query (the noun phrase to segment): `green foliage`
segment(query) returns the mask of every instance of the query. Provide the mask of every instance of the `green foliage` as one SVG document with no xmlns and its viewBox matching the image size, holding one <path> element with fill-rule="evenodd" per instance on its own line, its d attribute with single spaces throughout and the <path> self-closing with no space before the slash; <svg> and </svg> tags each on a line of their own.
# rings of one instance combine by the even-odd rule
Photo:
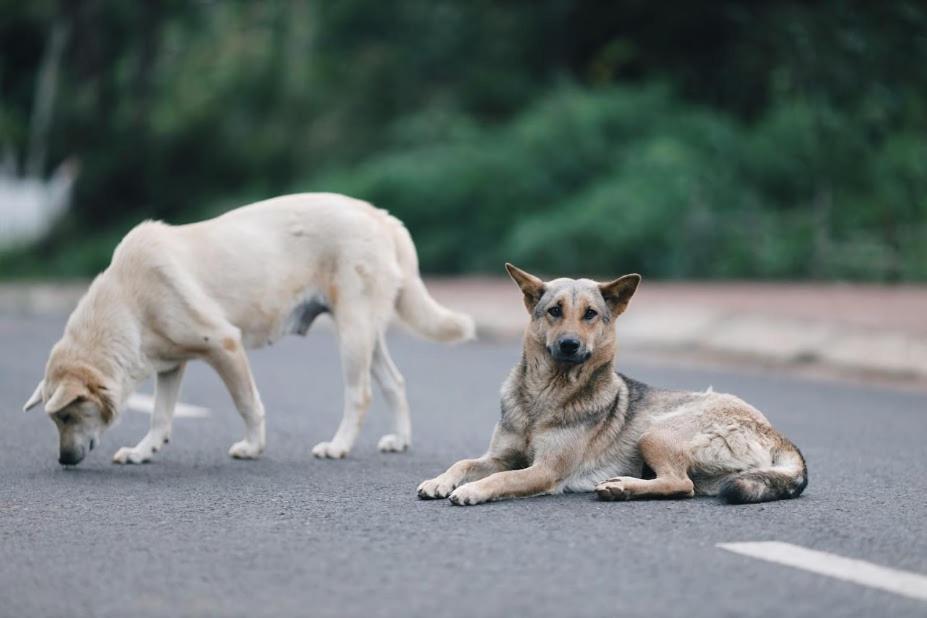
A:
<svg viewBox="0 0 927 618">
<path fill-rule="evenodd" d="M 311 177 L 298 188 L 343 191 L 390 209 L 406 222 L 418 240 L 422 263 L 442 272 L 497 271 L 505 259 L 550 272 L 610 274 L 634 269 L 657 277 L 830 277 L 892 280 L 923 277 L 927 187 L 927 141 L 903 134 L 867 139 L 858 120 L 837 111 L 784 102 L 750 125 L 677 100 L 664 87 L 558 90 L 505 125 L 489 130 L 445 128 L 445 139 L 416 146 L 413 137 L 402 141 L 404 146 L 373 157 L 346 173 Z"/>
<path fill-rule="evenodd" d="M 152 217 L 185 223 L 249 201 L 289 191 L 339 191 L 370 200 L 402 217 L 416 237 L 423 269 L 434 272 L 499 272 L 504 259 L 551 273 L 610 274 L 634 269 L 658 277 L 731 277 L 927 280 L 927 37 L 927 9 L 917 2 L 827 2 L 600 3 L 541 0 L 532 3 L 441 0 L 273 0 L 266 2 L 20 2 L 0 1 L 0 145 L 26 150 L 36 77 L 52 28 L 64 25 L 69 37 L 60 73 L 46 168 L 73 155 L 82 167 L 71 214 L 36 246 L 0 254 L 0 276 L 87 275 L 104 268 L 117 241 L 135 222 Z"/>
</svg>

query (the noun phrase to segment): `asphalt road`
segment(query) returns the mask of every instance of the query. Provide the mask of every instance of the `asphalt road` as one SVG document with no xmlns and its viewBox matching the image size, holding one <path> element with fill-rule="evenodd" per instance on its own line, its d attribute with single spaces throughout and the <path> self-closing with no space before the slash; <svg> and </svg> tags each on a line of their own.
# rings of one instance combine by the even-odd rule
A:
<svg viewBox="0 0 927 618">
<path fill-rule="evenodd" d="M 484 449 L 498 414 L 497 389 L 519 352 L 517 343 L 477 343 L 453 348 L 396 335 L 391 338 L 393 356 L 407 378 L 414 425 L 414 447 L 407 455 L 380 455 L 374 445 L 388 427 L 383 403 L 377 400 L 354 452 L 344 461 L 317 461 L 308 454 L 312 445 L 331 436 L 340 417 L 341 387 L 336 350 L 331 334 L 318 331 L 251 354 L 268 417 L 268 449 L 259 462 L 232 461 L 225 452 L 241 435 L 241 423 L 217 377 L 205 366 L 190 367 L 181 400 L 210 408 L 209 417 L 176 419 L 171 443 L 148 465 L 121 468 L 108 461 L 119 446 L 135 444 L 147 430 L 148 416 L 130 410 L 77 469 L 58 466 L 55 428 L 39 409 L 27 414 L 19 410 L 40 376 L 50 346 L 61 333 L 63 320 L 0 318 L 0 616 L 392 616 L 926 616 L 927 602 L 723 551 L 717 543 L 775 540 L 927 575 L 927 395 L 765 373 L 681 369 L 626 358 L 619 365 L 630 376 L 664 386 L 734 392 L 755 404 L 805 452 L 811 483 L 800 500 L 732 507 L 708 498 L 667 502 L 603 503 L 586 494 L 535 498 L 466 507 L 416 499 L 415 487 L 461 457 L 477 455 Z"/>
</svg>

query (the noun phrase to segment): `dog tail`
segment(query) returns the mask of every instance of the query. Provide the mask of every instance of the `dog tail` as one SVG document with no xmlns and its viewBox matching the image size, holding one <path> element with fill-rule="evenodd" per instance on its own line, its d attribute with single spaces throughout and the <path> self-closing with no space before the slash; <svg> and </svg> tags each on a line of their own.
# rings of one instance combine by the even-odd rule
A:
<svg viewBox="0 0 927 618">
<path fill-rule="evenodd" d="M 719 495 L 730 504 L 743 504 L 795 498 L 801 494 L 807 485 L 808 479 L 806 462 L 800 451 L 790 442 L 786 441 L 784 447 L 773 453 L 773 463 L 771 467 L 745 471 L 731 476 L 723 481 L 719 490 Z"/>
<path fill-rule="evenodd" d="M 441 305 L 430 295 L 419 274 L 417 254 L 411 236 L 403 224 L 398 219 L 392 218 L 398 224 L 394 226 L 398 260 L 403 274 L 403 280 L 396 302 L 396 310 L 399 317 L 417 333 L 429 339 L 444 342 L 455 342 L 475 339 L 475 325 L 473 319 L 466 314 L 455 312 Z"/>
</svg>

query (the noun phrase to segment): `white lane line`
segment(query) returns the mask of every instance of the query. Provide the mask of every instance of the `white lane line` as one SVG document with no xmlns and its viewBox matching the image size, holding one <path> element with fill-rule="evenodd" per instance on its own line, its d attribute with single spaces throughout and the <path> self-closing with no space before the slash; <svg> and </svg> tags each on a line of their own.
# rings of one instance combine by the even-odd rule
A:
<svg viewBox="0 0 927 618">
<path fill-rule="evenodd" d="M 151 414 L 154 409 L 154 398 L 150 395 L 135 393 L 128 398 L 127 406 L 134 411 Z M 178 402 L 175 407 L 174 417 L 200 418 L 205 417 L 209 415 L 209 409 L 204 407 Z"/>
<path fill-rule="evenodd" d="M 743 542 L 741 543 L 721 543 L 716 546 L 728 551 L 771 562 L 777 563 L 866 586 L 883 590 L 927 602 L 927 576 L 916 573 L 885 567 L 861 560 L 848 558 L 783 542 Z"/>
</svg>

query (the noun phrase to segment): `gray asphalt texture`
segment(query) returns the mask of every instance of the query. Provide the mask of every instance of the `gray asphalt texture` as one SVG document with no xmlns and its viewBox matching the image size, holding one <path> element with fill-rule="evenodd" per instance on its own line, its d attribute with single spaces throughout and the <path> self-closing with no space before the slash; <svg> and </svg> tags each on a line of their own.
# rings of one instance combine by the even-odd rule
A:
<svg viewBox="0 0 927 618">
<path fill-rule="evenodd" d="M 680 369 L 623 357 L 618 366 L 629 375 L 660 386 L 734 392 L 756 405 L 803 450 L 809 464 L 810 485 L 800 500 L 732 507 L 707 497 L 680 501 L 602 503 L 589 494 L 541 497 L 466 507 L 416 499 L 415 487 L 460 458 L 482 453 L 498 415 L 498 388 L 519 354 L 518 343 L 477 343 L 451 347 L 391 335 L 392 354 L 406 377 L 413 416 L 414 446 L 408 454 L 379 454 L 375 442 L 388 428 L 386 409 L 378 398 L 354 452 L 344 461 L 314 460 L 309 448 L 332 435 L 340 417 L 341 383 L 337 352 L 332 334 L 317 331 L 250 354 L 268 416 L 268 447 L 262 460 L 233 462 L 225 452 L 241 436 L 242 424 L 218 378 L 203 364 L 189 368 L 181 400 L 210 407 L 210 418 L 176 418 L 171 442 L 150 464 L 125 468 L 109 463 L 118 446 L 134 445 L 147 431 L 148 415 L 129 411 L 77 469 L 58 466 L 55 428 L 40 409 L 24 414 L 20 409 L 41 374 L 49 348 L 61 333 L 64 320 L 0 317 L 0 615 L 5 616 L 692 616 L 926 616 L 927 603 L 726 552 L 714 546 L 722 542 L 777 540 L 927 574 L 927 395 L 844 383 L 804 380 L 766 372 Z"/>
</svg>

